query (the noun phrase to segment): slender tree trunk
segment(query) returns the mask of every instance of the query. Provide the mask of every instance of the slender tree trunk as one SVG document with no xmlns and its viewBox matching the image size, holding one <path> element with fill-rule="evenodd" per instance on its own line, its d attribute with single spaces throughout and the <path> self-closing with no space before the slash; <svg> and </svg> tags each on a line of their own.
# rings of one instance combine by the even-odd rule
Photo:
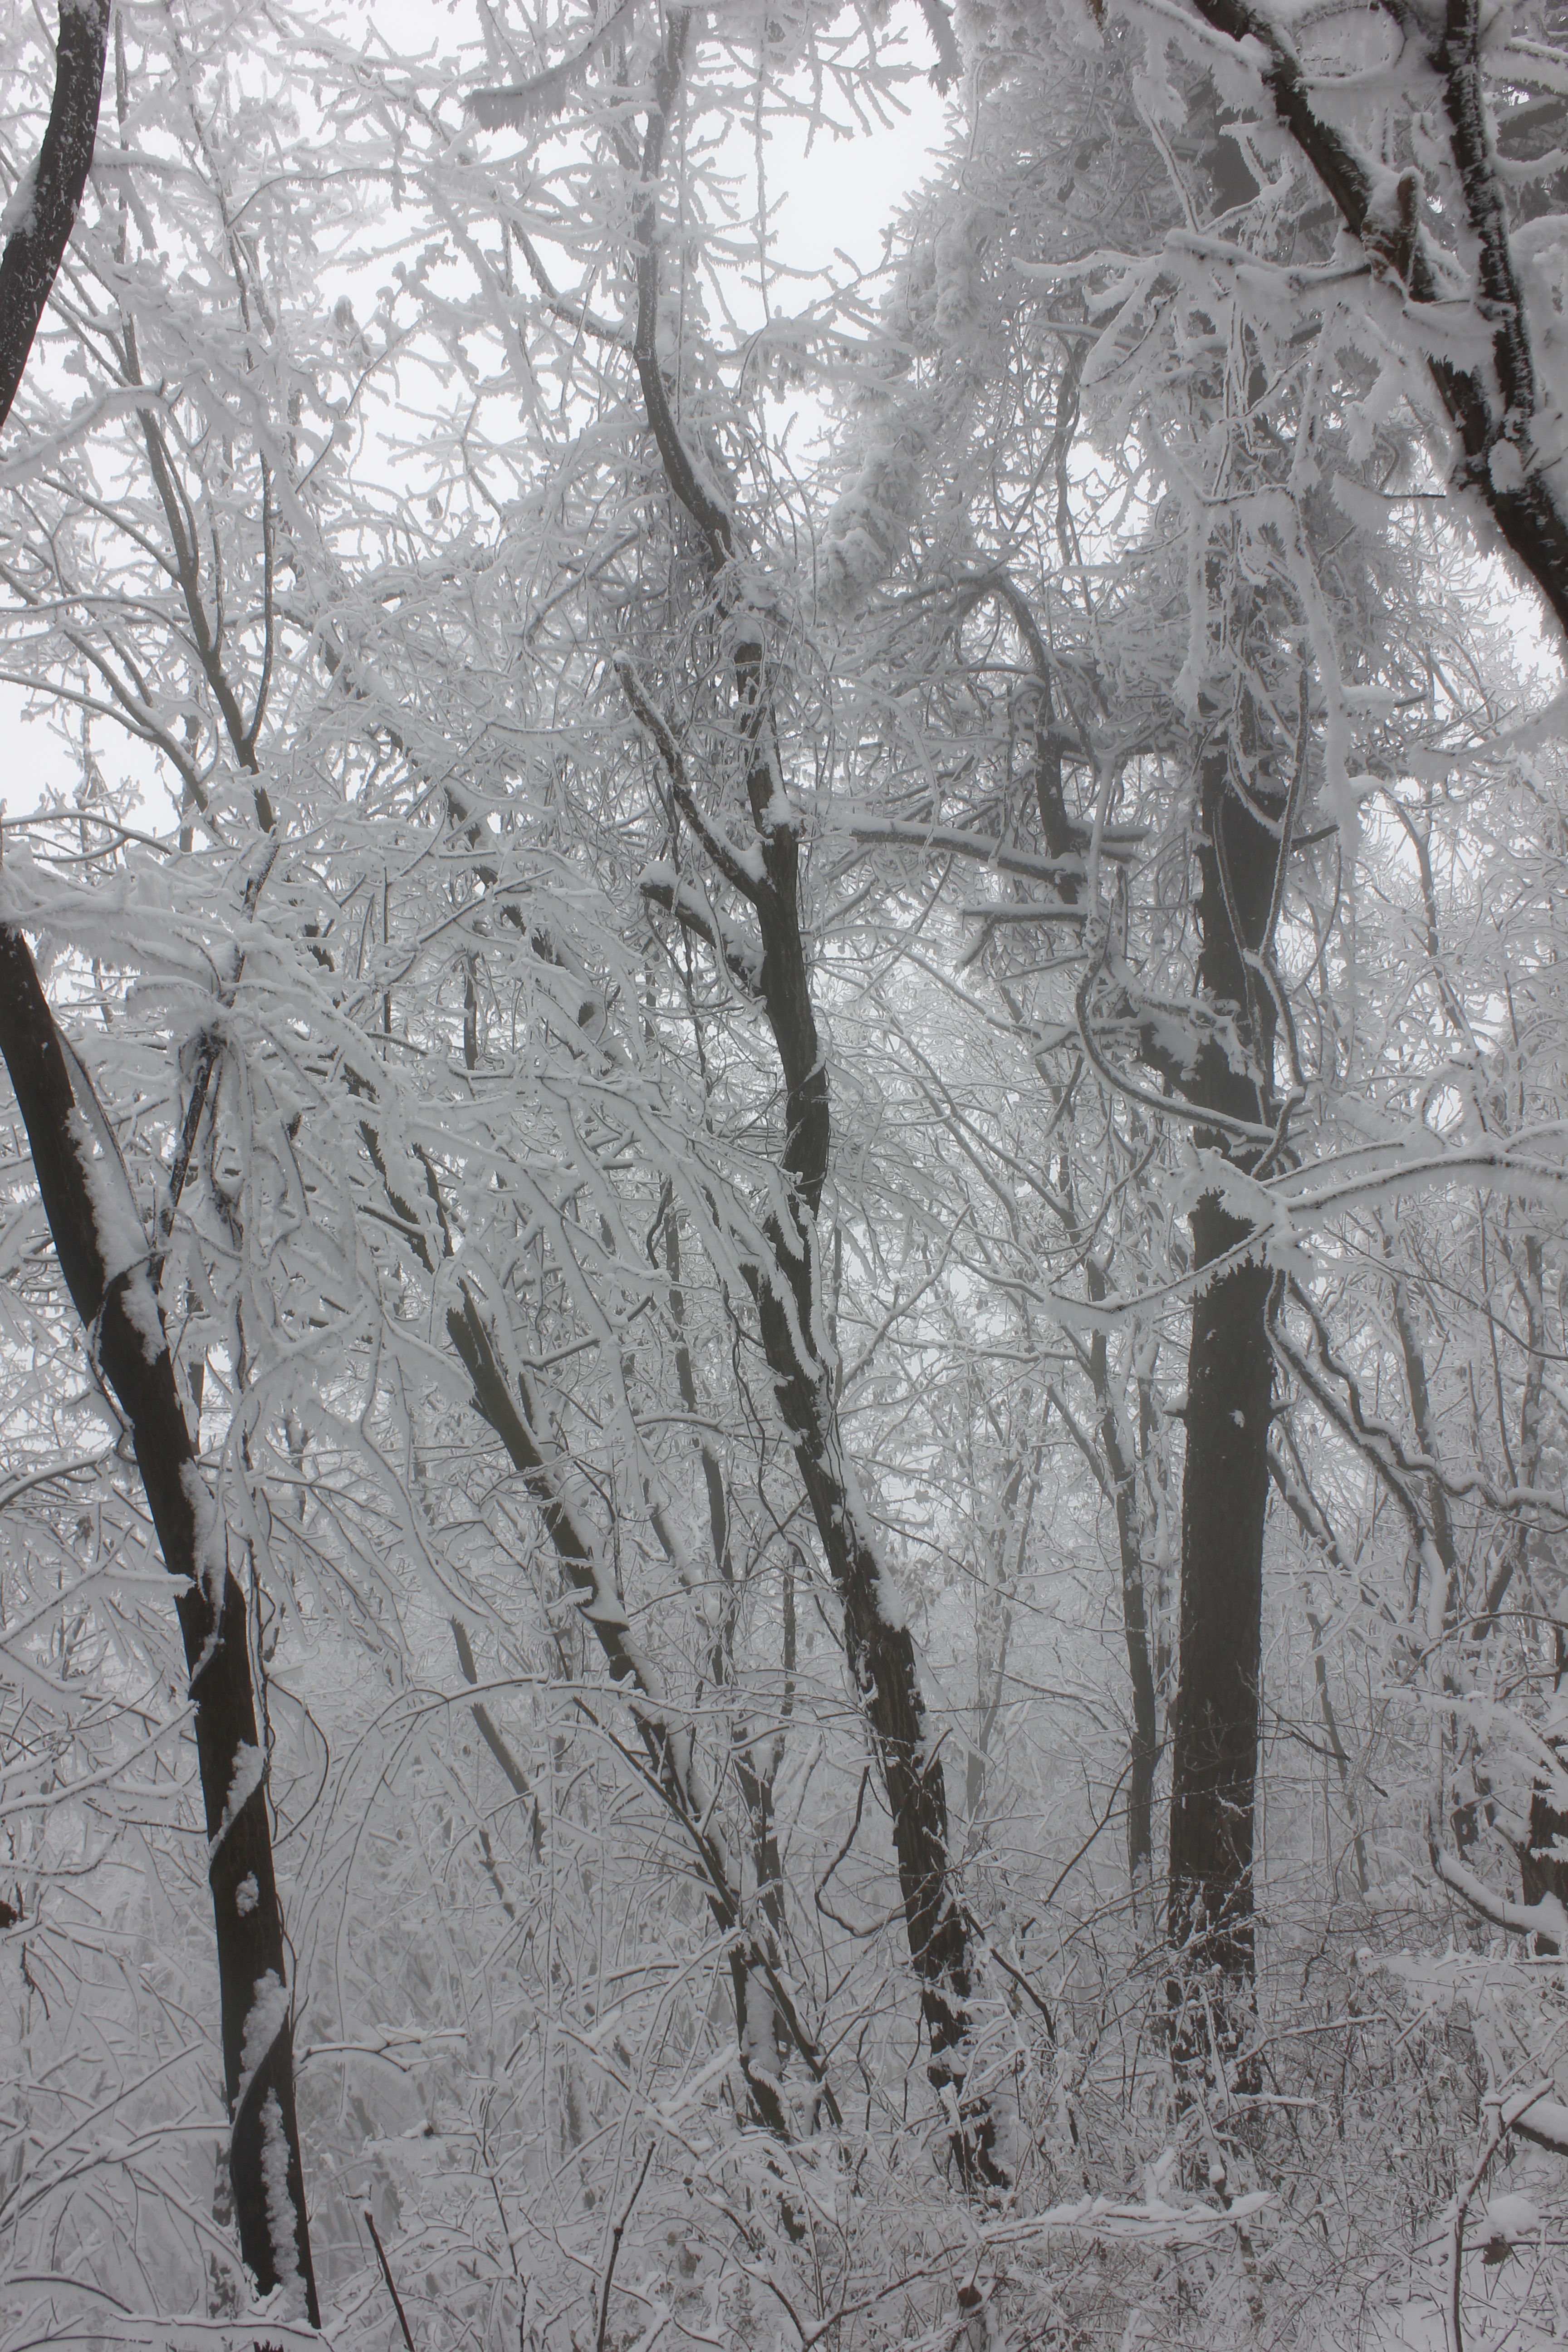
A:
<svg viewBox="0 0 1568 2352">
<path fill-rule="evenodd" d="M 1003 1494 L 1000 1520 L 992 1546 L 992 1560 L 977 1632 L 976 1730 L 968 1750 L 965 1780 L 965 1810 L 973 1837 L 977 1814 L 984 1801 L 990 1763 L 989 1743 L 1001 1712 L 1005 1687 L 1015 1603 L 1025 1560 L 1044 1449 L 1046 1423 L 1050 1409 L 1048 1399 L 1042 1409 L 1040 1431 L 1031 1456 L 1021 1450 L 1014 1462 Z M 1030 1416 L 1030 1396 L 1026 1390 L 1018 1418 L 1026 1424 Z"/>
<path fill-rule="evenodd" d="M 1090 1345 L 1090 1370 L 1100 1413 L 1100 1432 L 1118 1534 L 1123 1631 L 1132 1701 L 1132 1724 L 1130 1740 L 1127 1843 L 1130 1880 L 1138 1934 L 1143 1934 L 1152 1902 L 1153 1792 L 1159 1749 L 1156 1694 L 1149 1639 L 1142 1523 L 1136 1488 L 1136 1464 L 1126 1445 L 1110 1381 L 1106 1336 L 1097 1330 Z M 1102 1268 L 1092 1257 L 1087 1265 L 1090 1299 L 1104 1298 L 1105 1279 Z"/>
<path fill-rule="evenodd" d="M 1088 1368 L 1096 1402 L 1103 1466 L 1090 1461 L 1112 1506 L 1117 1529 L 1124 1637 L 1131 1695 L 1127 1843 L 1131 1893 L 1139 1932 L 1152 1906 L 1153 1794 L 1159 1754 L 1156 1679 L 1151 1654 L 1142 1525 L 1136 1488 L 1136 1464 L 1123 1439 L 1110 1381 L 1107 1340 L 1101 1330 L 1091 1341 Z M 1068 816 L 1064 794 L 1061 734 L 1054 705 L 1049 654 L 1026 601 L 1010 582 L 999 576 L 989 584 L 1013 614 L 1029 648 L 1037 683 L 1033 770 L 1042 839 L 1051 857 L 1068 862 L 1083 850 L 1086 830 Z M 1058 437 L 1063 451 L 1077 411 L 1081 351 L 1065 365 L 1058 394 Z M 1091 1303 L 1103 1300 L 1106 1291 L 1105 1267 L 1090 1250 L 1085 1259 L 1086 1286 Z M 1058 881 L 1058 897 L 1068 907 L 1080 900 L 1080 878 L 1068 869 Z M 1076 1204 L 1068 1212 L 1068 1230 L 1076 1237 L 1079 1229 Z"/>
<path fill-rule="evenodd" d="M 773 784 L 777 768 L 762 644 L 743 640 L 735 651 L 740 726 L 748 754 L 746 786 L 764 871 L 760 880 L 738 862 L 704 820 L 691 793 L 679 748 L 628 667 L 620 676 L 634 712 L 654 740 L 677 803 L 728 881 L 752 904 L 762 934 L 762 957 L 746 961 L 776 1045 L 785 1085 L 786 1211 L 771 1213 L 763 1227 L 769 1260 L 752 1277 L 761 1339 L 826 1563 L 843 1607 L 846 1654 L 870 1727 L 888 1793 L 908 1938 L 930 2045 L 929 2074 L 940 2098 L 959 2109 L 953 2150 L 966 2179 L 990 2184 L 1004 2178 L 994 2153 L 994 2122 L 985 2105 L 965 2096 L 968 2009 L 973 1989 L 968 1926 L 950 1886 L 948 1813 L 943 1763 L 929 1744 L 910 1633 L 887 1604 L 880 1560 L 866 1507 L 842 1444 L 825 1317 L 817 1217 L 826 1174 L 831 1129 L 827 1071 L 815 1019 L 798 908 L 799 848 L 795 819 Z"/>
<path fill-rule="evenodd" d="M 996 2183 L 1005 2178 L 994 2153 L 994 2122 L 986 2106 L 965 2095 L 972 1972 L 968 1927 L 949 1884 L 949 1820 L 944 1773 L 940 1757 L 931 1751 L 910 1630 L 893 1618 L 885 1602 L 881 1563 L 841 1444 L 826 1362 L 806 1357 L 795 1334 L 812 1328 L 811 1312 L 819 1297 L 814 1222 L 795 1227 L 795 1255 L 779 1234 L 773 1270 L 756 1290 L 763 1345 L 828 1567 L 844 1610 L 844 1637 L 850 1670 L 871 1728 L 889 1800 L 909 1946 L 929 2042 L 928 2074 L 940 2098 L 955 2103 L 963 2120 L 953 2143 L 961 2168 L 972 2184 Z M 783 1298 L 781 1275 L 793 1281 Z"/>
<path fill-rule="evenodd" d="M 149 1265 L 145 1234 L 108 1125 L 81 1068 L 63 1045 L 21 933 L 0 926 L 0 1044 L 27 1130 L 38 1185 L 66 1281 L 100 1371 L 130 1423 L 140 1473 L 168 1572 L 184 1586 L 176 1602 L 190 1674 L 216 1935 L 225 2083 L 232 2122 L 229 2164 L 242 2253 L 264 2295 L 282 2284 L 298 2295 L 312 2326 L 320 2325 L 300 2157 L 283 1925 L 274 1875 L 266 1783 L 251 1679 L 245 1595 L 226 1566 L 226 1544 L 187 1428 Z"/>
<path fill-rule="evenodd" d="M 965 2091 L 973 1969 L 968 1924 L 951 1887 L 948 1811 L 943 1761 L 928 1735 L 910 1633 L 888 1602 L 870 1520 L 841 1440 L 821 1276 L 818 1219 L 832 1135 L 828 1073 L 812 1003 L 809 962 L 799 919 L 799 824 L 784 791 L 764 646 L 753 614 L 734 611 L 731 657 L 745 790 L 762 866 L 761 877 L 705 817 L 690 789 L 679 744 L 628 665 L 618 665 L 624 692 L 662 762 L 674 802 L 712 866 L 756 915 L 761 957 L 708 925 L 661 877 L 647 894 L 701 934 L 758 998 L 774 1040 L 785 1087 L 784 1203 L 763 1224 L 767 1261 L 754 1271 L 753 1288 L 763 1349 L 829 1570 L 843 1606 L 845 1651 L 874 1739 L 889 1803 L 908 1939 L 929 2043 L 929 2078 L 954 2122 L 953 2155 L 966 2181 L 1002 2183 L 990 2108 Z M 668 126 L 683 79 L 689 12 L 671 13 L 649 102 L 634 239 L 637 299 L 632 350 L 647 419 L 670 490 L 700 536 L 706 567 L 723 604 L 722 577 L 738 551 L 732 521 L 695 468 L 670 406 L 657 341 L 659 302 L 658 194 Z"/>
<path fill-rule="evenodd" d="M 782 1969 L 785 1933 L 783 1869 L 773 1811 L 775 1780 L 784 1753 L 784 1728 L 793 1703 L 796 1633 L 793 1564 L 786 1559 L 783 1574 L 784 1710 L 761 1764 L 746 1723 L 738 1712 L 731 1720 L 731 1745 L 736 1780 L 747 1818 L 761 1948 L 775 1977 Z M 763 2116 L 782 2107 L 777 2078 L 788 2056 L 789 2037 L 773 2002 L 769 1974 L 739 1942 L 731 1947 L 731 1964 L 742 2065 L 753 2107 Z M 735 1691 L 735 1639 L 741 1591 L 735 1576 L 729 1493 L 719 1453 L 705 1433 L 696 1439 L 708 1505 L 710 1546 L 721 1611 L 709 1645 L 709 1675 L 716 1691 Z M 695 1370 L 686 1328 L 678 1212 L 671 1205 L 664 1220 L 669 1318 L 674 1333 L 678 1390 L 684 1408 L 695 1423 L 701 1413 Z"/>
</svg>

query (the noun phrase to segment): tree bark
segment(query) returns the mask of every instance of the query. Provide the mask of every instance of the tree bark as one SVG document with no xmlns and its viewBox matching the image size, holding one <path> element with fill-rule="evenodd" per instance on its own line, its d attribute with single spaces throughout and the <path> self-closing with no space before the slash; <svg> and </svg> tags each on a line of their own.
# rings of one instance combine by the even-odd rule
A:
<svg viewBox="0 0 1568 2352">
<path fill-rule="evenodd" d="M 782 1969 L 786 1936 L 783 1869 L 773 1807 L 777 1774 L 784 1756 L 784 1724 L 793 1706 L 793 1680 L 796 1660 L 793 1562 L 787 1559 L 783 1570 L 784 1709 L 761 1763 L 745 1718 L 737 1711 L 731 1720 L 731 1749 L 738 1789 L 745 1809 L 763 1948 L 775 1974 Z M 779 2105 L 776 2077 L 787 2059 L 790 2040 L 773 2005 L 768 1977 L 748 1962 L 746 1948 L 737 1944 L 730 1955 L 742 2064 L 753 2106 L 762 2114 Z M 713 1567 L 721 1598 L 721 1613 L 709 1642 L 709 1674 L 715 1691 L 735 1692 L 735 1640 L 742 1592 L 735 1575 L 730 1502 L 723 1467 L 710 1438 L 703 1433 L 695 1441 L 704 1477 Z M 669 1321 L 674 1333 L 678 1393 L 695 1425 L 702 1412 L 686 1325 L 678 1213 L 672 1205 L 664 1219 Z"/>
<path fill-rule="evenodd" d="M 0 926 L 0 1045 L 26 1129 L 35 1171 L 62 1270 L 94 1360 L 131 1425 L 136 1457 L 167 1571 L 184 1586 L 176 1603 L 190 1674 L 217 1945 L 225 2085 L 231 2117 L 230 2171 L 242 2253 L 264 2296 L 281 2284 L 300 2297 L 311 2326 L 320 2325 L 300 2156 L 283 1924 L 274 1875 L 266 1781 L 251 1678 L 245 1596 L 227 1568 L 226 1541 L 184 1420 L 139 1213 L 105 1118 L 80 1067 L 63 1046 L 24 937 L 12 926 Z"/>
<path fill-rule="evenodd" d="M 965 2095 L 968 2004 L 973 1990 L 968 1927 L 949 1884 L 949 1824 L 943 1764 L 929 1748 L 911 1636 L 887 1609 L 880 1560 L 859 1491 L 842 1445 L 824 1311 L 817 1221 L 832 1137 L 827 1073 L 815 1019 L 798 908 L 799 850 L 795 819 L 773 785 L 776 769 L 762 644 L 744 640 L 734 654 L 748 795 L 762 852 L 763 879 L 752 876 L 707 826 L 692 796 L 678 745 L 627 667 L 620 675 L 635 714 L 652 738 L 678 804 L 718 866 L 756 913 L 763 948 L 751 967 L 784 1077 L 786 1212 L 771 1213 L 763 1226 L 769 1259 L 752 1274 L 752 1288 L 764 1354 L 827 1565 L 843 1608 L 846 1654 L 873 1735 L 889 1799 L 910 1951 L 920 1987 L 933 2089 L 960 2112 L 953 2149 L 965 2179 L 984 2185 L 1002 2181 L 990 2110 Z"/>
</svg>

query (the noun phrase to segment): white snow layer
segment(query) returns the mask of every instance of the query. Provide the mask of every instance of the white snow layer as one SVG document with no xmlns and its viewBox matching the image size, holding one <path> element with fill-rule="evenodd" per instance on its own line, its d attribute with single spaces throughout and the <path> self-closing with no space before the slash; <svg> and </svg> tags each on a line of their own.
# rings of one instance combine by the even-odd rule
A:
<svg viewBox="0 0 1568 2352">
<path fill-rule="evenodd" d="M 275 2091 L 268 2091 L 262 2110 L 261 2165 L 269 2239 L 280 2299 L 279 2316 L 303 2317 L 305 2307 L 303 2284 L 297 2255 L 294 2213 L 288 2182 L 289 2153 L 280 2105 Z"/>
<path fill-rule="evenodd" d="M 126 1314 L 142 1339 L 144 1358 L 151 1364 L 157 1362 L 166 1345 L 161 1317 L 146 1270 L 150 1254 L 148 1241 L 122 1163 L 98 1147 L 91 1127 L 78 1110 L 70 1115 L 71 1137 L 87 1191 L 106 1291 L 121 1276 L 130 1275 L 122 1294 Z"/>
<path fill-rule="evenodd" d="M 1488 2239 L 1512 2243 L 1521 2239 L 1536 2236 L 1541 2228 L 1541 2219 L 1538 2210 L 1527 2197 L 1511 2193 L 1495 2196 L 1488 2205 L 1485 2230 Z"/>
<path fill-rule="evenodd" d="M 0 243 L 17 234 L 30 234 L 34 226 L 37 182 L 37 161 L 24 170 L 9 200 L 0 216 Z"/>
<path fill-rule="evenodd" d="M 209 1849 L 209 1866 L 242 1809 L 264 1777 L 266 1766 L 265 1755 L 260 1748 L 241 1742 L 236 1751 L 235 1767 L 220 1827 Z"/>
<path fill-rule="evenodd" d="M 286 2025 L 289 2013 L 288 1992 L 276 1971 L 268 1969 L 256 1983 L 250 2010 L 247 2017 L 242 2045 L 241 2078 L 236 2103 L 236 2116 L 243 2108 L 258 2071 Z"/>
</svg>

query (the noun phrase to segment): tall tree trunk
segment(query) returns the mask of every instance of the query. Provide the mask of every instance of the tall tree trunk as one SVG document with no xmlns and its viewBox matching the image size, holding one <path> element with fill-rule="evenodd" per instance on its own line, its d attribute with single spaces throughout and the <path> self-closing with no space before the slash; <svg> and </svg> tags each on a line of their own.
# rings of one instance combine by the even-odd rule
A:
<svg viewBox="0 0 1568 2352">
<path fill-rule="evenodd" d="M 1039 1431 L 1030 1454 L 1021 1447 L 1013 1462 L 1002 1496 L 999 1522 L 988 1548 L 991 1553 L 977 1630 L 976 1729 L 968 1749 L 965 1778 L 965 1812 L 973 1832 L 984 1797 L 990 1764 L 990 1741 L 1001 1713 L 1006 1684 L 1014 1612 L 1038 1487 L 1049 1400 L 1042 1408 Z M 1026 1389 L 1018 1418 L 1026 1428 L 1031 1416 L 1031 1397 Z"/>
<path fill-rule="evenodd" d="M 175 1602 L 190 1672 L 217 1945 L 225 2084 L 232 2121 L 229 2163 L 242 2253 L 264 2295 L 281 2284 L 300 2300 L 312 2326 L 319 2324 L 296 2117 L 291 2025 L 281 1911 L 276 1890 L 266 1786 L 251 1678 L 245 1596 L 227 1567 L 224 1533 L 200 1471 L 178 1392 L 140 1217 L 109 1126 L 80 1066 L 63 1045 L 21 932 L 0 925 L 0 1044 L 26 1128 L 36 1175 L 65 1279 L 100 1370 L 131 1425 L 138 1466 L 168 1572 L 185 1587 Z"/>
<path fill-rule="evenodd" d="M 773 782 L 777 767 L 761 643 L 742 641 L 735 654 L 742 735 L 748 750 L 746 784 L 764 872 L 759 881 L 706 823 L 690 791 L 679 745 L 627 666 L 620 671 L 628 701 L 657 748 L 677 804 L 719 869 L 754 909 L 763 942 L 760 958 L 713 938 L 703 915 L 656 883 L 647 891 L 749 975 L 773 1037 L 784 1078 L 786 1207 L 763 1222 L 768 1259 L 751 1277 L 763 1349 L 828 1570 L 843 1607 L 845 1651 L 872 1734 L 889 1803 L 906 1927 L 930 2048 L 928 2073 L 941 2100 L 958 2113 L 953 2151 L 966 2180 L 987 2185 L 1002 2180 L 989 2108 L 966 2095 L 968 2006 L 973 1990 L 968 1925 L 950 1885 L 948 1806 L 942 1761 L 929 1745 L 910 1633 L 886 1603 L 881 1560 L 840 1431 L 825 1314 L 817 1221 L 832 1137 L 827 1073 L 815 1019 L 798 908 L 799 861 L 796 820 Z"/>
<path fill-rule="evenodd" d="M 763 1224 L 767 1261 L 754 1271 L 753 1288 L 763 1349 L 828 1568 L 843 1608 L 846 1654 L 871 1731 L 889 1799 L 908 1939 L 929 2043 L 929 2079 L 955 2123 L 952 2146 L 962 2175 L 973 2184 L 1002 2183 L 993 2115 L 965 2089 L 973 1969 L 968 1924 L 950 1883 L 948 1806 L 942 1761 L 928 1734 L 910 1633 L 888 1601 L 870 1519 L 842 1444 L 824 1305 L 817 1221 L 829 1157 L 831 1118 L 827 1069 L 812 1003 L 809 963 L 799 919 L 799 824 L 785 794 L 763 642 L 750 609 L 728 610 L 722 578 L 738 551 L 732 522 L 695 468 L 670 407 L 658 351 L 658 187 L 668 126 L 682 81 L 690 14 L 671 13 L 648 109 L 634 241 L 637 299 L 632 349 L 647 418 L 670 490 L 700 536 L 706 568 L 734 633 L 731 654 L 743 777 L 763 873 L 707 821 L 690 789 L 679 744 L 627 664 L 617 666 L 629 705 L 656 746 L 675 803 L 713 867 L 755 914 L 761 955 L 713 929 L 662 875 L 646 893 L 705 939 L 760 1002 L 777 1050 L 785 1089 L 784 1202 Z"/>
<path fill-rule="evenodd" d="M 282 2284 L 320 2326 L 300 2157 L 282 1916 L 277 1895 L 267 1806 L 265 1758 L 258 1742 L 244 1596 L 226 1565 L 226 1545 L 184 1416 L 140 1218 L 109 1127 L 84 1073 L 64 1048 L 21 932 L 0 925 L 0 1044 L 26 1129 L 37 1178 L 62 1270 L 101 1370 L 131 1425 L 139 1469 L 167 1570 L 186 1587 L 175 1602 L 190 1672 L 216 1933 L 225 2082 L 232 2122 L 229 2168 L 242 2253 L 264 2295 Z M 94 149 L 107 47 L 110 0 L 60 0 L 55 92 L 31 198 L 0 257 L 0 424 L 7 417 L 79 205 Z"/>
<path fill-rule="evenodd" d="M 1246 1256 L 1202 1287 L 1194 1303 L 1188 1368 L 1178 1678 L 1171 1721 L 1172 1781 L 1167 1933 L 1173 1949 L 1215 1979 L 1216 2021 L 1223 2044 L 1234 2050 L 1253 1978 L 1254 1820 L 1259 1715 L 1262 1564 L 1274 1370 L 1268 1319 L 1272 1276 Z M 1235 1035 L 1207 1037 L 1181 1088 L 1192 1104 L 1252 1128 L 1271 1126 L 1277 1004 L 1267 973 L 1291 803 L 1271 794 L 1260 818 L 1232 781 L 1234 749 L 1229 740 L 1210 740 L 1200 763 L 1199 988 L 1210 1012 L 1229 1011 Z M 1191 1213 L 1194 1267 L 1199 1271 L 1247 1245 L 1252 1229 L 1209 1194 Z M 1198 1140 L 1223 1146 L 1244 1171 L 1258 1167 L 1267 1150 L 1217 1127 Z"/>
<path fill-rule="evenodd" d="M 1189 1357 L 1178 1681 L 1173 1714 L 1168 1931 L 1172 1945 L 1234 1983 L 1246 1984 L 1253 1970 L 1252 1880 L 1268 1433 L 1272 1390 L 1272 1360 L 1267 1328 L 1269 1275 L 1245 1263 L 1214 1281 L 1194 1301 Z M 1247 1239 L 1249 1229 L 1209 1199 L 1192 1216 L 1195 1264 L 1202 1268 Z"/>
<path fill-rule="evenodd" d="M 1086 1443 L 1081 1448 L 1114 1514 L 1118 1538 L 1124 1642 L 1129 1667 L 1132 1718 L 1129 1745 L 1127 1858 L 1136 1933 L 1152 1922 L 1153 1793 L 1159 1757 L 1157 1677 L 1151 1654 L 1147 1590 L 1143 1570 L 1142 1519 L 1137 1498 L 1135 1457 L 1124 1442 L 1110 1383 L 1107 1339 L 1101 1328 L 1091 1340 L 1086 1365 L 1095 1398 L 1101 1458 Z M 1070 866 L 1084 846 L 1085 829 L 1067 814 L 1063 781 L 1062 738 L 1055 712 L 1049 654 L 1027 602 L 1005 576 L 998 573 L 985 583 L 1011 612 L 1029 649 L 1036 681 L 1033 773 L 1042 838 L 1052 859 L 1064 862 L 1056 887 L 1062 905 L 1078 905 L 1081 878 Z M 1058 394 L 1058 433 L 1062 446 L 1077 406 L 1079 356 L 1065 366 Z M 1096 1305 L 1106 1297 L 1106 1267 L 1090 1246 L 1083 1257 L 1088 1297 Z M 1069 1235 L 1078 1242 L 1081 1230 L 1070 1176 L 1057 1204 Z M 1021 1007 L 1004 991 L 1016 1024 L 1022 1027 Z"/>
</svg>

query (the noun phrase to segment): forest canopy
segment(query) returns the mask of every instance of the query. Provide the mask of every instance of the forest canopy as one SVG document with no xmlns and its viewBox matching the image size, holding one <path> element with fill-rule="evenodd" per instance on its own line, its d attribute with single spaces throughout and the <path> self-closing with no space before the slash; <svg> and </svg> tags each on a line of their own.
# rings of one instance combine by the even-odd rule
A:
<svg viewBox="0 0 1568 2352">
<path fill-rule="evenodd" d="M 58 0 L 0 24 L 0 698 L 12 740 L 0 843 L 0 2344 L 487 2352 L 1135 2352 L 1142 2345 L 1539 2352 L 1568 2322 L 1568 15 L 1543 0 L 1261 6 L 1237 0 Z"/>
</svg>

